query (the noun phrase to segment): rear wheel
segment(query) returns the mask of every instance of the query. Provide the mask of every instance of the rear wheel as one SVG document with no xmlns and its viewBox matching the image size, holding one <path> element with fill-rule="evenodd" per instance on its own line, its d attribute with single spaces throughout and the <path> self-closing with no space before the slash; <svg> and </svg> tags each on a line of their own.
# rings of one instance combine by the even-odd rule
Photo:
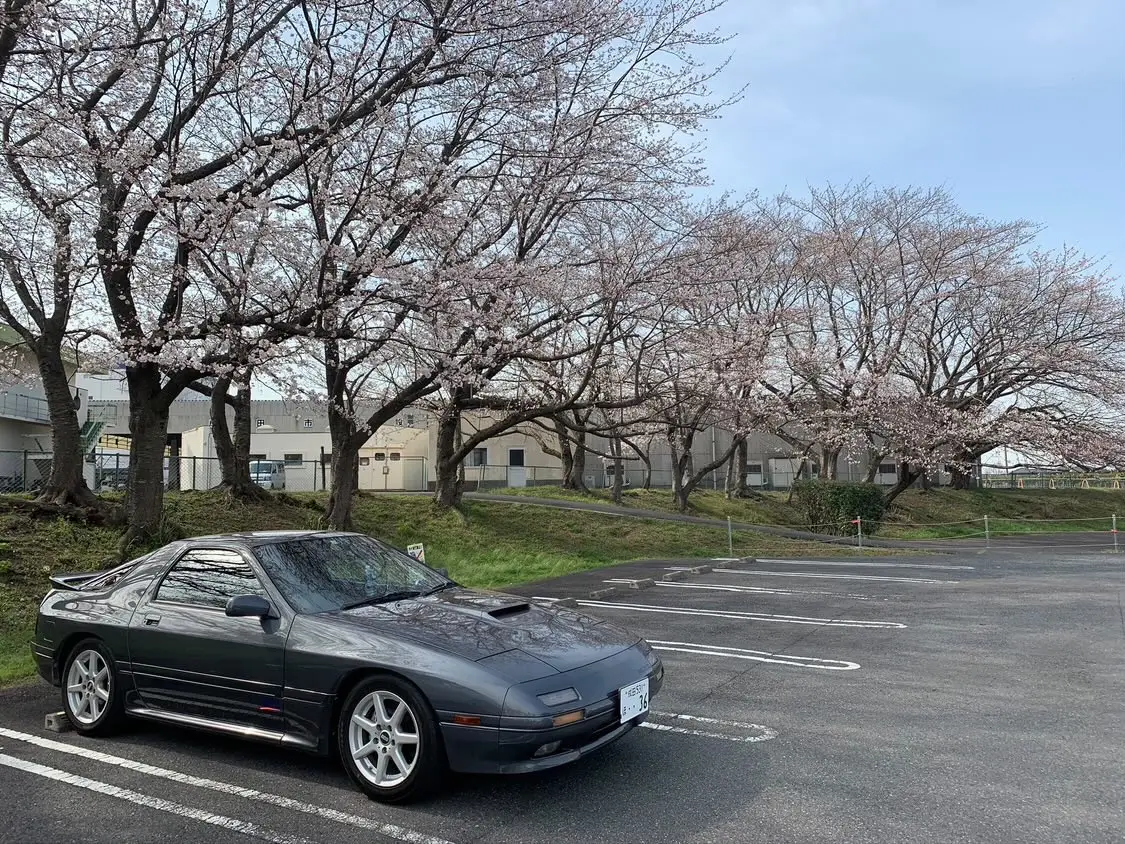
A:
<svg viewBox="0 0 1125 844">
<path fill-rule="evenodd" d="M 104 643 L 96 639 L 87 639 L 78 643 L 69 654 L 63 673 L 62 701 L 65 714 L 76 731 L 86 735 L 105 735 L 119 728 L 124 719 L 124 705 L 112 654 Z"/>
<path fill-rule="evenodd" d="M 391 676 L 375 676 L 360 682 L 349 694 L 342 707 L 337 730 L 340 757 L 353 782 L 372 799 L 389 803 L 407 802 L 425 796 L 438 785 L 445 770 L 444 754 L 436 720 L 428 703 L 418 690 L 410 684 Z"/>
</svg>

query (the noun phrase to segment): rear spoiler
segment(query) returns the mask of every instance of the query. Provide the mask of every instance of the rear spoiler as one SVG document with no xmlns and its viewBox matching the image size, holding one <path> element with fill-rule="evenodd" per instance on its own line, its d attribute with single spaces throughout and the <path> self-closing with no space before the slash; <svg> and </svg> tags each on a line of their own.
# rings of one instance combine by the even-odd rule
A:
<svg viewBox="0 0 1125 844">
<path fill-rule="evenodd" d="M 82 585 L 97 577 L 105 574 L 105 572 L 83 573 L 78 573 L 51 575 L 49 579 L 52 585 L 56 588 L 73 591 L 78 591 Z"/>
</svg>

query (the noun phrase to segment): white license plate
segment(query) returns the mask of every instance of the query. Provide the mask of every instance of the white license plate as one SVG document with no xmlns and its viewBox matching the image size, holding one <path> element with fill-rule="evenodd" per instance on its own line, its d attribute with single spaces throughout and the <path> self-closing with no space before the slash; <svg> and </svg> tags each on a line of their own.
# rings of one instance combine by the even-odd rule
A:
<svg viewBox="0 0 1125 844">
<path fill-rule="evenodd" d="M 648 711 L 649 707 L 649 680 L 646 678 L 638 682 L 620 689 L 620 721 L 624 723 Z"/>
</svg>

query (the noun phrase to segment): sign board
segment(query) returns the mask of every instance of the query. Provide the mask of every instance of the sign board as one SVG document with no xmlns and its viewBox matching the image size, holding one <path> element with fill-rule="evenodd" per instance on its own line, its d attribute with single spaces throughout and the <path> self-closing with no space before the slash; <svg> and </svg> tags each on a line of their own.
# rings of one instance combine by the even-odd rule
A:
<svg viewBox="0 0 1125 844">
<path fill-rule="evenodd" d="M 417 544 L 412 544 L 407 546 L 407 553 L 412 557 L 425 565 L 425 557 L 424 546 L 421 542 Z"/>
</svg>

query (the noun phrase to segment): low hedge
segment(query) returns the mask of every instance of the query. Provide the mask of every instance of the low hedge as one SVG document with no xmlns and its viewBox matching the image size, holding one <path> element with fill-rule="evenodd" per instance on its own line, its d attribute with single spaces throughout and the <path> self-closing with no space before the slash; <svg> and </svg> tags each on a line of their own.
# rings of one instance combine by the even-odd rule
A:
<svg viewBox="0 0 1125 844">
<path fill-rule="evenodd" d="M 883 520 L 885 509 L 882 489 L 873 484 L 859 483 L 847 483 L 819 480 L 801 480 L 794 485 L 793 500 L 801 514 L 804 526 L 814 532 L 838 535 L 857 535 L 857 526 L 852 522 L 858 517 L 862 520 L 864 535 L 874 534 Z"/>
</svg>

